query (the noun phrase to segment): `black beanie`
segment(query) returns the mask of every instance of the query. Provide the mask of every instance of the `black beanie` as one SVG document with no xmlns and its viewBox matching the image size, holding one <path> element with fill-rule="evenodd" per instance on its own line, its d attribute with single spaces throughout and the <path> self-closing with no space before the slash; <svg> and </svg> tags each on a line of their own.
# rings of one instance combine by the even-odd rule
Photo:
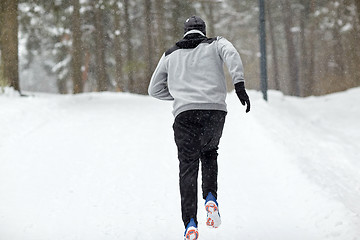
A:
<svg viewBox="0 0 360 240">
<path fill-rule="evenodd" d="M 189 18 L 184 22 L 184 33 L 185 33 L 191 30 L 197 30 L 201 31 L 205 36 L 206 34 L 206 25 L 204 21 L 199 17 L 195 16 L 193 16 Z"/>
</svg>

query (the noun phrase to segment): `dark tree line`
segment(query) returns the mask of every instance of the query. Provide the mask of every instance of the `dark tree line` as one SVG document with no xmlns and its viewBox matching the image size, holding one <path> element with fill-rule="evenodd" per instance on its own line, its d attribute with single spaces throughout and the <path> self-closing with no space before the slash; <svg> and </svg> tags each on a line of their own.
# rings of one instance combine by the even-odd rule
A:
<svg viewBox="0 0 360 240">
<path fill-rule="evenodd" d="M 119 91 L 146 94 L 150 77 L 162 53 L 182 37 L 184 20 L 191 15 L 199 15 L 207 22 L 207 32 L 209 37 L 221 35 L 229 39 L 239 51 L 243 59 L 248 87 L 259 90 L 258 1 L 244 0 L 132 0 L 58 0 L 54 1 L 38 0 L 2 0 L 0 6 L 0 49 L 1 53 L 0 72 L 0 86 L 10 86 L 19 91 L 21 85 L 26 90 L 32 89 L 26 84 L 28 76 L 19 77 L 19 73 L 33 69 L 35 76 L 31 86 L 42 85 L 48 79 L 35 79 L 39 68 L 57 83 L 51 88 L 60 93 L 78 93 L 90 91 Z M 268 56 L 269 86 L 290 95 L 301 96 L 318 95 L 342 90 L 360 85 L 360 3 L 356 0 L 301 0 L 276 0 L 266 2 L 267 42 Z"/>
</svg>

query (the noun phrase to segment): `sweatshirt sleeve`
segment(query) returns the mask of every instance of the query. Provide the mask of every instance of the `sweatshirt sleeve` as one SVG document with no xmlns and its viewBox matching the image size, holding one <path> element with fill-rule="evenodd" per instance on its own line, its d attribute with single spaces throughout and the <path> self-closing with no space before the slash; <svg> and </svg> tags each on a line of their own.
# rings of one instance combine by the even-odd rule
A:
<svg viewBox="0 0 360 240">
<path fill-rule="evenodd" d="M 225 63 L 227 67 L 232 78 L 233 83 L 235 86 L 235 84 L 240 82 L 244 82 L 244 73 L 242 61 L 238 52 L 232 44 L 226 39 L 222 37 L 219 37 L 218 44 L 218 51 L 221 57 Z"/>
<path fill-rule="evenodd" d="M 167 81 L 167 73 L 165 63 L 165 54 L 163 54 L 151 78 L 148 90 L 149 95 L 155 98 L 162 100 L 174 100 L 169 91 Z"/>
</svg>

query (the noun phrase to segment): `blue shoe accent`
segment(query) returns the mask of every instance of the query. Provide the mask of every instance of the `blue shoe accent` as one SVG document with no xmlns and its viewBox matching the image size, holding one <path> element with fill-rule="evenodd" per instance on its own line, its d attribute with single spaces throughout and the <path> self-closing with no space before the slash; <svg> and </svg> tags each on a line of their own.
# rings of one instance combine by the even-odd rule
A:
<svg viewBox="0 0 360 240">
<path fill-rule="evenodd" d="M 187 226 L 186 229 L 187 231 L 190 227 L 194 227 L 197 228 L 196 224 L 193 218 L 191 218 L 190 221 Z"/>
<path fill-rule="evenodd" d="M 212 201 L 216 203 L 217 207 L 218 205 L 218 203 L 216 199 L 210 191 L 207 196 L 205 202 L 205 206 L 208 201 Z"/>
</svg>

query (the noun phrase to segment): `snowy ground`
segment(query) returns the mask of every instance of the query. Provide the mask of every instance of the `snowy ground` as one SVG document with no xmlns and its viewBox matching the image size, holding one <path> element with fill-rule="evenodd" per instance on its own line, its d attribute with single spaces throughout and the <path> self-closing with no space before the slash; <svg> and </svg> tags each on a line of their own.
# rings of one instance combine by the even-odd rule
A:
<svg viewBox="0 0 360 240">
<path fill-rule="evenodd" d="M 178 164 L 172 129 L 171 102 L 163 102 L 144 96 L 110 93 L 95 93 L 67 96 L 40 94 L 23 99 L 11 93 L 0 95 L 0 240 L 59 240 L 182 239 L 184 229 L 181 221 L 178 185 Z M 203 201 L 199 201 L 199 239 L 210 240 L 322 240 L 326 239 L 349 240 L 360 240 L 360 87 L 344 92 L 325 96 L 302 99 L 284 96 L 278 92 L 269 92 L 269 103 L 264 103 L 259 92 L 251 91 L 252 109 L 248 115 L 233 93 L 228 96 L 228 116 L 220 146 L 219 165 L 219 201 L 223 224 L 216 230 L 206 228 Z"/>
</svg>

